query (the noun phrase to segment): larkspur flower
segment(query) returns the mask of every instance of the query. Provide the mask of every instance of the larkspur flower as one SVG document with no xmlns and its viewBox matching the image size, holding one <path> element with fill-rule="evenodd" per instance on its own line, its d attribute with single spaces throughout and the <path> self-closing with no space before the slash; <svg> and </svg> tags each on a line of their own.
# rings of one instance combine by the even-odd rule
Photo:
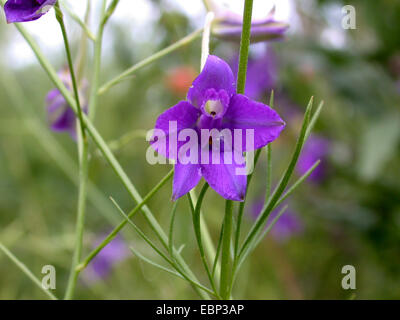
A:
<svg viewBox="0 0 400 320">
<path fill-rule="evenodd" d="M 55 4 L 57 0 L 8 0 L 4 6 L 4 10 L 6 15 L 7 23 L 25 22 L 37 20 L 38 19 L 49 11 Z"/>
<path fill-rule="evenodd" d="M 93 260 L 89 265 L 85 271 L 84 276 L 87 281 L 92 283 L 102 279 L 104 280 L 107 276 L 109 276 L 113 268 L 117 263 L 121 262 L 127 258 L 129 254 L 129 250 L 124 240 L 120 237 L 122 236 L 118 236 L 114 239 L 106 246 L 100 252 Z M 105 236 L 98 238 L 95 242 L 93 247 L 95 248 L 101 243 Z"/>
<path fill-rule="evenodd" d="M 247 76 L 245 94 L 252 99 L 260 99 L 264 93 L 268 93 L 276 86 L 278 69 L 277 63 L 277 59 L 276 55 L 273 50 L 270 46 L 266 46 L 260 54 L 254 57 L 250 57 L 248 61 Z M 234 74 L 237 74 L 239 58 L 237 55 L 232 59 L 231 64 Z"/>
<path fill-rule="evenodd" d="M 242 29 L 242 23 L 243 19 L 242 16 L 232 12 L 225 8 L 221 8 L 214 5 L 214 10 L 216 14 L 212 30 L 213 34 L 221 39 L 235 41 L 240 41 Z M 251 42 L 253 43 L 271 40 L 280 40 L 284 38 L 285 33 L 289 27 L 288 24 L 280 21 L 276 21 L 274 17 L 275 13 L 275 8 L 273 8 L 267 16 L 263 19 L 252 21 L 251 36 Z"/>
<path fill-rule="evenodd" d="M 312 166 L 316 161 L 321 160 L 321 162 L 317 168 L 313 171 L 309 178 L 309 180 L 315 183 L 319 183 L 325 178 L 326 174 L 326 167 L 325 160 L 329 154 L 330 150 L 330 143 L 328 139 L 315 135 L 311 135 L 307 141 L 299 158 L 297 169 L 298 173 L 302 175 L 306 173 Z"/>
<path fill-rule="evenodd" d="M 247 182 L 246 176 L 236 174 L 237 168 L 242 167 L 242 151 L 252 151 L 263 147 L 276 139 L 284 128 L 285 124 L 276 111 L 261 103 L 251 100 L 244 95 L 235 93 L 235 85 L 234 76 L 231 69 L 227 63 L 216 56 L 210 55 L 201 73 L 194 81 L 188 92 L 187 101 L 182 101 L 159 116 L 155 125 L 155 129 L 165 133 L 164 137 L 153 136 L 151 144 L 153 148 L 165 157 L 176 161 L 173 185 L 173 199 L 175 200 L 187 193 L 196 186 L 203 176 L 211 187 L 224 198 L 237 201 L 243 201 L 246 192 Z M 186 141 L 176 141 L 177 147 L 175 151 L 170 148 L 169 137 L 180 135 L 186 129 L 191 129 L 197 133 L 195 142 L 198 155 L 206 153 L 208 160 L 215 157 L 221 160 L 219 164 L 212 162 L 194 162 L 184 163 L 177 155 L 190 137 L 185 136 Z M 240 161 L 234 160 L 230 163 L 225 160 L 226 152 L 236 156 L 239 152 L 224 142 L 224 137 L 222 136 L 216 138 L 222 145 L 219 151 L 209 150 L 214 144 L 214 137 L 210 138 L 206 146 L 198 142 L 200 134 L 207 129 L 211 130 L 216 128 L 218 132 L 228 131 L 232 136 L 239 131 L 241 151 L 239 155 Z M 253 147 L 247 143 L 245 134 L 248 129 L 253 130 L 254 136 Z M 171 131 L 170 126 L 172 122 L 176 122 L 176 128 Z"/>
<path fill-rule="evenodd" d="M 55 88 L 50 91 L 47 96 L 46 100 L 48 119 L 51 129 L 56 132 L 65 132 L 69 133 L 74 140 L 76 139 L 76 127 L 77 119 L 75 114 L 59 90 Z M 68 90 L 72 90 L 72 87 L 70 73 L 68 69 L 63 69 L 58 73 L 60 78 Z M 86 111 L 86 109 L 83 96 L 87 85 L 83 80 L 83 85 L 80 89 L 81 103 L 84 106 L 82 110 Z"/>
<path fill-rule="evenodd" d="M 287 241 L 294 236 L 301 234 L 304 230 L 304 225 L 298 214 L 289 207 L 281 216 L 277 221 L 273 227 L 270 232 L 271 236 L 276 240 L 280 242 L 284 242 Z M 254 219 L 258 217 L 261 212 L 264 205 L 264 200 L 261 200 L 254 203 L 251 209 L 251 214 Z M 281 205 L 273 211 L 268 218 L 267 223 L 272 222 L 276 217 L 284 205 Z"/>
</svg>

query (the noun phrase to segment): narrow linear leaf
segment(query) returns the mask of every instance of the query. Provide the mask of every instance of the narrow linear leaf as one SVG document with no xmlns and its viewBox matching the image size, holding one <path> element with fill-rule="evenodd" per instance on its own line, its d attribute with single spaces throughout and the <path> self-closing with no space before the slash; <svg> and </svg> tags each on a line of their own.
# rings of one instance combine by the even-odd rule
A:
<svg viewBox="0 0 400 320">
<path fill-rule="evenodd" d="M 174 247 L 173 242 L 174 224 L 178 202 L 180 200 L 177 200 L 174 204 L 171 213 L 171 218 L 169 232 L 169 237 L 168 242 L 169 246 L 169 250 L 168 250 L 171 257 L 173 257 L 173 249 Z"/>
<path fill-rule="evenodd" d="M 168 273 L 180 278 L 184 280 L 188 280 L 183 276 L 175 271 L 161 265 L 144 256 L 138 251 L 136 250 L 132 247 L 130 247 L 130 249 L 135 256 L 147 263 L 154 266 L 155 267 Z M 211 290 L 197 282 L 193 281 L 190 280 L 191 284 L 204 291 L 211 295 L 215 295 L 214 294 Z"/>
<path fill-rule="evenodd" d="M 25 264 L 23 263 L 9 250 L 0 242 L 0 250 L 18 267 L 27 277 L 31 279 L 34 284 L 39 288 L 49 297 L 53 300 L 57 300 L 59 299 L 48 290 L 44 289 L 41 282 Z"/>
<path fill-rule="evenodd" d="M 295 149 L 290 162 L 287 169 L 282 177 L 281 176 L 280 182 L 277 187 L 273 193 L 269 202 L 265 206 L 260 215 L 255 222 L 248 235 L 240 251 L 239 256 L 247 255 L 247 251 L 251 248 L 256 238 L 273 209 L 287 186 L 295 168 L 302 149 L 306 140 L 306 135 L 310 124 L 311 114 L 313 103 L 313 96 L 310 100 L 306 110 L 302 126 L 299 137 L 297 141 Z"/>
</svg>

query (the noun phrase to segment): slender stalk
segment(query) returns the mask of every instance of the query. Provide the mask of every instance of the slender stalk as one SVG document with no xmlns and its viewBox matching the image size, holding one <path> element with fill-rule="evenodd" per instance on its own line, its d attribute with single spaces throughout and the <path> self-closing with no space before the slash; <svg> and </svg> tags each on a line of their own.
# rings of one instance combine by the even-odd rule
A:
<svg viewBox="0 0 400 320">
<path fill-rule="evenodd" d="M 63 38 L 69 69 L 73 90 L 74 95 L 77 108 L 82 137 L 84 139 L 86 139 L 85 124 L 83 120 L 83 113 L 82 108 L 80 103 L 78 87 L 76 79 L 75 74 L 70 47 L 64 21 L 64 18 L 58 2 L 55 5 L 56 18 L 60 26 Z"/>
<path fill-rule="evenodd" d="M 213 243 L 212 238 L 202 211 L 200 211 L 200 216 L 201 234 L 207 257 L 209 261 L 210 264 L 214 263 L 214 259 L 216 254 L 216 250 Z M 191 190 L 190 192 L 190 196 L 194 204 L 197 204 L 197 196 L 195 190 Z M 217 281 L 219 281 L 220 275 L 220 270 L 217 269 L 215 274 Z"/>
<path fill-rule="evenodd" d="M 206 16 L 202 40 L 201 62 L 201 70 L 203 69 L 206 63 L 207 59 L 209 55 L 209 48 L 211 29 L 212 21 L 213 21 L 215 14 L 212 12 L 208 12 Z"/>
<path fill-rule="evenodd" d="M 220 289 L 220 296 L 225 300 L 230 298 L 229 286 L 230 288 L 231 271 L 230 260 L 231 254 L 230 256 L 231 242 L 232 225 L 233 217 L 233 201 L 227 201 L 226 203 L 223 234 L 222 245 L 221 270 Z"/>
<path fill-rule="evenodd" d="M 230 260 L 230 247 L 232 227 L 232 221 L 233 217 L 232 213 L 233 209 L 233 202 L 228 200 L 226 203 L 226 209 L 224 221 L 224 228 L 222 248 L 221 269 L 221 279 L 220 294 L 225 299 L 229 299 L 232 293 L 230 293 L 232 286 L 233 277 L 231 277 Z M 239 65 L 237 79 L 237 93 L 244 94 L 245 90 L 248 60 L 251 30 L 251 25 L 253 4 L 253 0 L 245 0 L 240 48 Z M 238 232 L 237 239 L 240 235 L 240 226 L 238 226 L 239 234 Z"/>
<path fill-rule="evenodd" d="M 206 260 L 202 237 L 201 226 L 201 208 L 204 197 L 209 187 L 210 186 L 206 183 L 203 187 L 199 196 L 199 198 L 194 208 L 193 207 L 193 203 L 189 192 L 187 195 L 190 202 L 190 207 L 195 210 L 192 211 L 193 223 L 195 233 L 198 246 L 200 253 L 200 257 L 210 282 L 212 288 L 217 296 L 218 296 L 216 289 L 215 283 L 211 273 L 210 269 Z"/>
<path fill-rule="evenodd" d="M 251 25 L 253 4 L 253 0 L 245 0 L 243 19 L 243 23 L 241 40 L 240 47 L 240 53 L 238 73 L 237 82 L 237 92 L 243 94 L 245 91 L 247 68 L 250 41 L 251 31 Z"/>
<path fill-rule="evenodd" d="M 265 200 L 265 204 L 269 201 L 270 196 L 272 187 L 272 149 L 271 144 L 268 144 L 266 148 L 267 152 L 267 182 Z M 272 90 L 271 93 L 269 106 L 274 109 L 274 90 Z"/>
<path fill-rule="evenodd" d="M 75 289 L 79 273 L 76 270 L 76 268 L 79 263 L 82 256 L 83 239 L 86 203 L 86 199 L 88 178 L 88 145 L 86 140 L 86 143 L 83 137 L 79 139 L 81 142 L 80 162 L 79 189 L 78 208 L 78 212 L 76 225 L 75 248 L 72 264 L 67 287 L 64 299 L 68 300 L 72 299 Z"/>
<path fill-rule="evenodd" d="M 130 76 L 140 69 L 163 57 L 192 42 L 200 36 L 203 30 L 204 29 L 199 29 L 190 34 L 178 41 L 171 45 L 148 57 L 134 65 L 103 85 L 99 90 L 98 94 L 101 95 L 117 84 L 125 80 Z"/>
<path fill-rule="evenodd" d="M 58 300 L 56 296 L 54 295 L 48 290 L 43 288 L 41 281 L 31 272 L 27 266 L 23 263 L 11 252 L 0 242 L 0 250 L 13 262 L 14 262 L 17 267 L 35 283 L 43 292 L 53 300 Z"/>
<path fill-rule="evenodd" d="M 108 21 L 115 9 L 119 1 L 118 0 L 114 0 L 106 11 L 106 5 L 107 1 L 103 0 L 102 7 L 101 21 L 96 35 L 96 39 L 94 43 L 93 71 L 91 82 L 91 86 L 89 98 L 89 119 L 94 120 L 98 105 L 98 91 L 100 84 L 100 75 L 101 63 L 102 47 L 104 30 L 106 25 Z"/>
<path fill-rule="evenodd" d="M 245 207 L 246 201 L 240 202 L 235 234 L 234 243 L 234 260 L 236 261 L 238 255 L 239 249 L 239 244 L 241 233 L 241 226 L 244 213 L 244 209 Z M 257 164 L 262 151 L 262 149 L 258 149 L 256 152 L 254 160 L 254 165 L 256 166 Z M 247 181 L 247 191 L 250 185 L 254 172 L 252 174 L 248 176 Z"/>
<path fill-rule="evenodd" d="M 73 65 L 70 47 L 64 21 L 63 14 L 57 1 L 55 6 L 56 18 L 60 26 L 62 33 L 67 57 L 73 90 L 78 113 L 80 132 L 78 144 L 79 144 L 79 165 L 79 191 L 77 216 L 75 242 L 75 246 L 70 274 L 65 295 L 65 299 L 72 299 L 77 282 L 78 274 L 75 269 L 81 259 L 83 243 L 84 224 L 85 218 L 87 192 L 88 174 L 88 142 L 85 129 L 85 125 L 83 119 L 83 113 L 80 102 L 77 82 Z"/>
</svg>

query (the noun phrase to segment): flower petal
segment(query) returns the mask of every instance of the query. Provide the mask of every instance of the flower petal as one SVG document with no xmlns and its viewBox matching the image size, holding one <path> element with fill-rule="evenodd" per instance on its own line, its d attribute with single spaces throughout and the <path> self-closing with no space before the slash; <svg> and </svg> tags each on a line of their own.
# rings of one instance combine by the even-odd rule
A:
<svg viewBox="0 0 400 320">
<path fill-rule="evenodd" d="M 247 183 L 247 175 L 238 175 L 237 169 L 243 169 L 244 165 L 240 165 L 233 161 L 232 160 L 232 164 L 228 164 L 224 163 L 224 154 L 225 153 L 221 152 L 221 159 L 220 164 L 201 164 L 202 174 L 205 179 L 214 190 L 224 198 L 230 200 L 239 201 L 243 201 L 245 197 L 246 193 Z"/>
<path fill-rule="evenodd" d="M 32 21 L 38 19 L 48 11 L 56 2 L 56 0 L 8 0 L 4 6 L 6 17 L 8 23 L 23 22 Z"/>
<path fill-rule="evenodd" d="M 183 164 L 177 163 L 174 170 L 173 187 L 173 195 L 172 197 L 174 201 L 187 193 L 191 190 L 197 185 L 201 178 L 201 169 L 199 164 Z"/>
<path fill-rule="evenodd" d="M 154 138 L 150 143 L 157 152 L 168 158 L 173 159 L 177 159 L 177 150 L 179 150 L 179 146 L 186 142 L 177 142 L 177 149 L 171 152 L 169 149 L 169 139 L 170 135 L 176 135 L 176 138 L 170 137 L 176 142 L 180 131 L 184 129 L 195 129 L 197 121 L 201 112 L 196 108 L 189 103 L 185 101 L 178 102 L 178 104 L 161 114 L 156 121 L 155 128 L 164 132 L 164 136 L 155 141 L 154 142 Z M 165 148 L 160 148 L 160 146 L 165 146 Z M 176 126 L 174 129 L 174 122 Z"/>
<path fill-rule="evenodd" d="M 190 103 L 196 107 L 201 108 L 207 100 L 205 95 L 208 89 L 214 89 L 216 92 L 221 90 L 225 90 L 229 97 L 235 93 L 235 83 L 234 76 L 231 69 L 227 63 L 221 59 L 213 55 L 209 55 L 206 63 L 203 70 L 200 74 L 194 81 L 192 86 L 189 90 L 187 98 Z"/>
<path fill-rule="evenodd" d="M 231 99 L 230 105 L 223 119 L 222 126 L 231 130 L 238 129 L 242 129 L 242 151 L 252 151 L 263 147 L 277 138 L 285 126 L 285 122 L 282 120 L 277 112 L 268 106 L 258 102 L 251 100 L 244 95 L 236 94 Z M 246 129 L 254 129 L 254 143 L 253 147 L 250 145 L 246 146 Z"/>
</svg>

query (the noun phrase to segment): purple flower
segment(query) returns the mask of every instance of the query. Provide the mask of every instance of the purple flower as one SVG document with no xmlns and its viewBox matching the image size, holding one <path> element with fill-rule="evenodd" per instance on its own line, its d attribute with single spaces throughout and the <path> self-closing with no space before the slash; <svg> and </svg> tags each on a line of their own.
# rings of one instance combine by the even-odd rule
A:
<svg viewBox="0 0 400 320">
<path fill-rule="evenodd" d="M 46 101 L 48 117 L 51 129 L 56 132 L 65 132 L 69 133 L 74 140 L 76 139 L 76 115 L 58 89 L 53 89 L 47 94 Z M 59 72 L 59 76 L 62 81 L 68 90 L 72 90 L 72 86 L 71 82 L 70 73 L 68 69 L 64 69 Z M 85 92 L 86 83 L 82 87 L 81 93 Z M 82 103 L 84 99 L 81 96 L 81 105 Z M 87 108 L 83 107 L 84 111 Z"/>
<path fill-rule="evenodd" d="M 253 99 L 260 99 L 264 93 L 269 91 L 275 87 L 277 80 L 277 58 L 274 52 L 270 46 L 266 46 L 262 54 L 257 57 L 249 58 L 248 63 L 246 86 L 245 95 Z M 234 74 L 237 74 L 239 57 L 237 55 L 232 61 L 231 65 Z"/>
<path fill-rule="evenodd" d="M 326 172 L 326 168 L 325 164 L 323 160 L 329 155 L 330 151 L 330 142 L 325 138 L 313 135 L 311 135 L 306 143 L 304 147 L 301 155 L 298 162 L 297 169 L 298 173 L 301 175 L 305 174 L 312 166 L 316 161 L 321 160 L 321 162 L 317 168 L 313 172 L 308 179 L 316 183 L 321 182 L 325 178 Z"/>
<path fill-rule="evenodd" d="M 4 6 L 4 10 L 6 15 L 7 23 L 24 22 L 32 21 L 39 19 L 43 15 L 47 13 L 56 2 L 56 0 L 8 0 Z"/>
<path fill-rule="evenodd" d="M 121 237 L 118 236 L 108 244 L 93 260 L 89 265 L 85 271 L 85 279 L 89 282 L 94 282 L 98 280 L 106 278 L 111 272 L 114 265 L 121 261 L 125 260 L 129 253 L 129 249 Z M 104 237 L 100 237 L 95 243 L 93 247 L 97 247 L 102 241 Z"/>
<path fill-rule="evenodd" d="M 289 25 L 283 22 L 276 21 L 274 18 L 275 9 L 274 7 L 264 19 L 252 21 L 251 36 L 251 42 L 255 43 L 258 42 L 272 40 L 279 40 L 283 39 L 285 33 L 289 27 Z M 241 37 L 242 27 L 242 16 L 225 9 L 217 9 L 215 22 L 212 30 L 215 36 L 227 40 L 239 41 Z"/>
<path fill-rule="evenodd" d="M 304 226 L 300 218 L 297 213 L 289 208 L 285 211 L 277 221 L 269 233 L 278 241 L 283 242 L 289 240 L 292 236 L 300 234 L 304 231 Z M 264 203 L 263 199 L 254 203 L 251 209 L 252 216 L 256 219 L 260 214 L 262 210 Z M 284 205 L 281 205 L 272 212 L 268 218 L 267 223 L 271 223 L 276 217 Z"/>
<path fill-rule="evenodd" d="M 247 180 L 245 175 L 237 174 L 237 169 L 242 168 L 244 163 L 243 152 L 261 148 L 276 139 L 284 128 L 285 124 L 276 111 L 261 103 L 253 101 L 243 95 L 235 93 L 235 83 L 232 71 L 226 62 L 215 56 L 210 55 L 203 70 L 193 83 L 188 93 L 187 101 L 182 101 L 160 115 L 156 122 L 155 129 L 165 135 L 154 134 L 151 143 L 152 147 L 165 157 L 176 160 L 173 187 L 173 199 L 175 200 L 184 195 L 197 185 L 203 176 L 211 187 L 224 198 L 237 201 L 243 201 L 246 192 Z M 182 161 L 182 151 L 188 142 L 188 137 L 195 144 L 194 159 L 188 162 Z M 210 133 L 211 130 L 219 132 L 217 136 L 213 135 L 208 137 L 205 144 L 198 138 L 206 132 Z M 254 134 L 253 141 L 247 141 L 249 130 Z M 228 141 L 226 133 L 233 137 L 234 143 Z M 196 133 L 194 138 L 187 135 L 188 131 Z M 227 154 L 233 160 L 224 161 Z M 217 144 L 221 146 L 219 150 L 214 148 Z M 176 149 L 172 144 L 175 140 Z M 176 128 L 170 124 L 175 123 Z"/>
</svg>

